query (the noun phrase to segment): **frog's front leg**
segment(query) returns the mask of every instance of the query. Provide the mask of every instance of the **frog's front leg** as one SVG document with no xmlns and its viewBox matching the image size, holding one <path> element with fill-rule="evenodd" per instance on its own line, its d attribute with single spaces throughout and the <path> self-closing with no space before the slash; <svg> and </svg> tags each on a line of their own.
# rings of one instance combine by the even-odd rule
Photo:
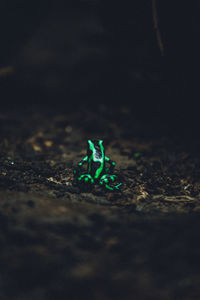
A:
<svg viewBox="0 0 200 300">
<path fill-rule="evenodd" d="M 78 165 L 74 171 L 74 173 L 76 177 L 77 180 L 82 183 L 84 182 L 85 183 L 94 183 L 94 180 L 90 174 L 82 174 L 83 172 L 82 168 L 83 164 L 87 162 L 88 160 L 88 156 L 85 156 L 78 164 Z"/>
<path fill-rule="evenodd" d="M 82 168 L 83 164 L 87 162 L 88 160 L 88 156 L 86 156 L 77 164 L 79 165 L 75 168 L 74 173 L 76 177 L 79 177 L 80 176 L 82 172 Z"/>
<path fill-rule="evenodd" d="M 121 183 L 116 185 L 112 185 L 112 187 L 110 184 L 114 183 L 114 182 L 117 178 L 117 176 L 115 175 L 106 174 L 104 175 L 100 178 L 100 181 L 98 182 L 106 188 L 110 190 L 120 189 L 121 184 L 122 185 Z"/>
<path fill-rule="evenodd" d="M 111 160 L 111 159 L 106 156 L 105 157 L 105 162 L 107 162 L 111 165 L 110 166 L 109 168 L 106 168 L 106 172 L 110 173 L 109 174 L 113 173 L 115 166 L 115 162 Z"/>
</svg>

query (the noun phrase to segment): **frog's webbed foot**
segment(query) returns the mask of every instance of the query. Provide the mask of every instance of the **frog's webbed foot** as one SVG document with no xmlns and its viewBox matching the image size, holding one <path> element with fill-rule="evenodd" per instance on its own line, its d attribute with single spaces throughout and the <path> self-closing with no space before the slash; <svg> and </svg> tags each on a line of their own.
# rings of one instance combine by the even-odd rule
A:
<svg viewBox="0 0 200 300">
<path fill-rule="evenodd" d="M 76 179 L 81 183 L 94 184 L 94 180 L 90 174 L 82 174 L 84 175 L 81 175 Z"/>
<path fill-rule="evenodd" d="M 102 176 L 99 182 L 100 182 L 101 186 L 102 185 L 109 190 L 119 190 L 121 188 L 122 184 L 123 183 L 120 183 L 116 185 L 113 184 L 118 177 L 115 175 L 106 174 Z"/>
</svg>

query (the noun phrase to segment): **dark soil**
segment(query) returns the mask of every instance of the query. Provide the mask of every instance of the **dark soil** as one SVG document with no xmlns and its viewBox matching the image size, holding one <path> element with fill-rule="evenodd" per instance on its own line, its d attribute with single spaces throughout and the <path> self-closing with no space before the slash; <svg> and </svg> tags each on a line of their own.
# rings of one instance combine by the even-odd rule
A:
<svg viewBox="0 0 200 300">
<path fill-rule="evenodd" d="M 0 114 L 1 132 L 0 177 L 0 293 L 1 299 L 96 299 L 200 299 L 200 274 L 199 270 L 200 256 L 199 228 L 200 224 L 200 160 L 196 146 L 178 139 L 152 134 L 155 130 L 144 123 L 137 122 L 131 109 L 124 106 L 114 109 L 102 104 L 95 108 L 91 106 L 63 112 L 11 112 L 5 112 Z M 105 191 L 97 185 L 90 191 L 81 190 L 73 181 L 73 168 L 86 152 L 87 138 L 104 138 L 107 156 L 116 161 L 116 173 L 124 184 L 120 192 Z"/>
</svg>

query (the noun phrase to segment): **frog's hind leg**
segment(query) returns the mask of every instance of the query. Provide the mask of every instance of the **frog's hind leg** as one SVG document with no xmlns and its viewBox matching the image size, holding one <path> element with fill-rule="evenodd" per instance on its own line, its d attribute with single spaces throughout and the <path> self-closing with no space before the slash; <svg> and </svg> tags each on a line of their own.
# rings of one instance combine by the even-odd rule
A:
<svg viewBox="0 0 200 300">
<path fill-rule="evenodd" d="M 122 185 L 122 183 L 116 184 L 118 185 L 113 185 L 114 182 L 118 177 L 115 175 L 106 174 L 102 176 L 99 182 L 100 182 L 100 184 L 104 186 L 106 189 L 111 190 L 119 190 Z"/>
<path fill-rule="evenodd" d="M 94 184 L 94 180 L 90 174 L 82 174 L 84 175 L 81 175 L 76 179 L 81 183 Z"/>
</svg>

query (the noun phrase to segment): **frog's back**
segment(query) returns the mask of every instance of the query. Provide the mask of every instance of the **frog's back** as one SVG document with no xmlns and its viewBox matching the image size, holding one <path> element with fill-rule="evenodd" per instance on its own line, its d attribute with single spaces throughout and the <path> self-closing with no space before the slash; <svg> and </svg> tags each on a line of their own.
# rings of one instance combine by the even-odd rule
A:
<svg viewBox="0 0 200 300">
<path fill-rule="evenodd" d="M 104 173 L 105 157 L 105 153 L 102 140 L 88 140 L 88 172 L 94 179 L 98 179 Z"/>
</svg>

